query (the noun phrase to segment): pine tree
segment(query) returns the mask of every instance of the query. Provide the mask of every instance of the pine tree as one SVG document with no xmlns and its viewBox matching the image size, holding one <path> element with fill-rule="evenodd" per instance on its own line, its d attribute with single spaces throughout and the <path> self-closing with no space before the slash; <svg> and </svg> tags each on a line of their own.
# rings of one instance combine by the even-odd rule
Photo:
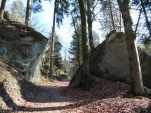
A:
<svg viewBox="0 0 151 113">
<path fill-rule="evenodd" d="M 88 59 L 88 53 L 87 38 L 87 32 L 86 17 L 86 11 L 85 7 L 84 0 L 78 0 L 80 13 L 81 25 L 81 38 L 82 36 L 81 40 L 82 48 L 81 47 L 82 51 L 81 49 L 82 55 L 82 63 L 87 61 Z"/>
<path fill-rule="evenodd" d="M 54 36 L 56 23 L 57 22 L 59 26 L 60 24 L 60 22 L 61 24 L 64 18 L 64 15 L 68 12 L 69 4 L 68 6 L 68 1 L 66 0 L 62 0 L 58 1 L 60 0 L 55 0 L 54 2 L 54 6 L 53 21 L 52 28 L 51 37 L 50 37 L 48 42 L 50 46 L 50 70 L 49 74 L 50 76 L 53 75 L 54 65 L 54 58 L 53 60 L 54 54 L 55 40 Z"/>
<path fill-rule="evenodd" d="M 72 37 L 73 39 L 70 45 L 71 45 L 70 50 L 71 51 L 69 51 L 72 56 L 72 60 L 71 58 L 72 61 L 71 62 L 76 66 L 80 66 L 80 45 L 81 47 L 80 42 L 80 37 L 81 39 L 80 34 L 80 30 L 76 29 L 76 30 Z"/>
<path fill-rule="evenodd" d="M 141 4 L 144 14 L 146 22 L 146 25 L 148 29 L 149 33 L 150 37 L 151 35 L 151 28 L 149 20 L 147 14 L 145 7 L 144 2 L 143 0 L 140 0 Z"/>
</svg>

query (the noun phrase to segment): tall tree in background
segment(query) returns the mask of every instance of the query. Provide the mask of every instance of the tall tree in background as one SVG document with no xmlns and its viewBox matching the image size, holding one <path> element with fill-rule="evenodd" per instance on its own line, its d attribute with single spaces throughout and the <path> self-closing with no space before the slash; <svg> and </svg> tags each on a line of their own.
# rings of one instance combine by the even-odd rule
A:
<svg viewBox="0 0 151 113">
<path fill-rule="evenodd" d="M 55 73 L 58 69 L 62 69 L 63 65 L 62 62 L 61 53 L 60 52 L 62 48 L 62 44 L 60 43 L 58 35 L 55 33 L 54 34 L 55 41 L 54 44 L 54 50 L 53 65 L 53 70 L 55 70 Z M 41 69 L 42 75 L 46 75 L 44 76 L 48 78 L 48 76 L 50 73 L 49 74 L 50 70 L 50 61 L 49 63 L 50 57 L 50 50 L 49 52 L 50 46 L 49 48 L 45 53 L 45 55 L 42 62 L 42 66 Z"/>
<path fill-rule="evenodd" d="M 151 34 L 151 19 L 150 21 L 151 13 L 151 1 L 149 0 L 132 0 L 132 4 L 134 8 L 135 6 L 138 10 L 139 7 L 139 13 L 138 20 L 136 25 L 135 32 L 137 33 L 137 37 L 142 41 L 144 42 L 148 42 L 150 40 Z M 142 18 L 143 16 L 144 18 L 144 19 Z"/>
<path fill-rule="evenodd" d="M 72 9 L 70 10 L 70 14 L 72 19 L 71 26 L 73 26 L 74 30 L 74 32 L 73 37 L 72 35 L 73 40 L 70 44 L 71 47 L 69 52 L 71 52 L 69 53 L 73 55 L 72 59 L 71 57 L 71 61 L 72 61 L 74 65 L 76 65 L 80 66 L 82 63 L 82 51 L 81 42 L 82 44 L 81 39 L 82 41 L 81 33 L 80 18 L 80 12 L 78 2 L 77 0 L 73 0 L 70 2 Z"/>
<path fill-rule="evenodd" d="M 137 34 L 137 32 L 140 20 L 142 12 L 142 7 L 139 11 L 139 15 L 138 18 L 135 29 L 135 34 Z"/>
<path fill-rule="evenodd" d="M 113 16 L 112 4 L 111 0 L 108 0 L 109 8 L 110 15 L 112 27 L 112 30 L 115 30 L 115 24 Z"/>
<path fill-rule="evenodd" d="M 11 6 L 10 17 L 10 19 L 13 21 L 24 23 L 25 17 L 25 16 L 24 12 L 25 14 L 25 8 L 23 2 L 20 0 L 17 0 L 13 1 L 13 2 Z"/>
<path fill-rule="evenodd" d="M 2 0 L 1 2 L 0 13 L 0 20 L 3 20 L 4 18 L 4 11 L 6 3 L 6 0 Z"/>
<path fill-rule="evenodd" d="M 88 52 L 87 39 L 87 32 L 86 17 L 86 11 L 85 7 L 84 0 L 78 0 L 80 12 L 81 24 L 81 36 L 82 36 L 81 40 L 82 48 L 81 47 L 82 51 L 81 50 L 82 54 L 82 62 L 88 61 L 87 60 L 88 56 Z"/>
<path fill-rule="evenodd" d="M 27 0 L 26 12 L 25 23 L 28 27 L 29 24 L 30 18 L 31 17 L 32 7 L 32 0 Z"/>
<path fill-rule="evenodd" d="M 74 27 L 74 33 L 72 37 L 73 37 L 73 41 L 71 43 L 71 47 L 72 45 L 71 50 L 73 53 L 72 53 L 75 57 L 75 65 L 76 63 L 79 67 L 81 63 L 81 51 L 80 53 L 81 47 L 81 37 L 80 28 L 74 17 L 72 15 L 72 24 Z"/>
<path fill-rule="evenodd" d="M 107 33 L 108 32 L 112 30 L 111 26 L 112 24 L 110 22 L 110 17 L 108 9 L 108 1 L 106 0 L 101 0 L 101 1 L 100 5 L 101 3 L 100 11 L 100 21 L 102 30 Z"/>
<path fill-rule="evenodd" d="M 74 65 L 79 67 L 81 63 L 80 60 L 80 46 L 81 48 L 80 41 L 80 35 L 81 37 L 80 33 L 80 29 L 79 28 L 81 27 L 76 26 L 76 28 L 72 37 L 73 39 L 71 43 L 70 42 L 71 48 L 70 46 L 70 51 L 69 51 L 72 56 L 73 56 L 71 60 L 73 61 L 71 61 Z"/>
<path fill-rule="evenodd" d="M 144 0 L 140 0 L 141 4 L 144 14 L 146 22 L 146 25 L 150 35 L 151 37 L 151 28 L 147 14 L 145 7 Z"/>
<path fill-rule="evenodd" d="M 56 21 L 59 26 L 61 22 L 62 23 L 64 17 L 64 13 L 65 14 L 69 11 L 67 11 L 69 7 L 68 2 L 67 0 L 55 0 L 54 3 L 54 8 L 53 19 L 52 30 L 50 40 L 49 42 L 50 46 L 50 70 L 49 74 L 50 76 L 53 75 L 54 63 L 54 58 L 53 60 L 54 54 L 55 40 L 54 36 L 56 23 Z"/>
<path fill-rule="evenodd" d="M 55 39 L 54 41 L 55 37 L 54 39 L 55 28 L 56 16 L 57 0 L 54 1 L 54 6 L 53 19 L 52 30 L 50 40 L 50 74 L 49 72 L 50 76 L 53 75 L 53 64 L 54 50 L 54 45 Z"/>
<path fill-rule="evenodd" d="M 137 95 L 143 95 L 144 93 L 144 88 L 143 83 L 141 70 L 139 58 L 137 48 L 136 48 L 134 40 L 135 40 L 136 36 L 133 31 L 132 26 L 132 21 L 129 10 L 129 0 L 117 0 L 118 2 L 119 7 L 122 15 L 124 27 L 126 35 L 127 35 L 126 40 L 128 55 L 129 59 L 130 73 L 130 74 L 132 78 L 132 88 L 133 92 Z"/>
<path fill-rule="evenodd" d="M 88 0 L 86 1 L 87 5 L 87 18 L 88 28 L 88 32 L 89 44 L 91 49 L 94 49 L 93 34 L 92 33 L 92 21 L 93 23 L 92 17 L 92 13 L 91 9 L 94 1 L 90 0 Z"/>
<path fill-rule="evenodd" d="M 117 0 L 101 0 L 100 5 L 100 11 L 99 15 L 100 13 L 99 21 L 101 24 L 101 26 L 102 30 L 106 33 L 104 34 L 108 33 L 113 30 L 120 31 L 122 30 L 121 18 L 121 14 L 118 7 L 117 8 L 118 3 L 117 5 Z"/>
<path fill-rule="evenodd" d="M 60 53 L 62 48 L 62 44 L 60 43 L 59 38 L 56 34 L 55 36 L 55 40 L 54 49 L 54 65 L 56 69 L 57 70 L 62 68 L 63 66 L 62 62 L 61 53 Z"/>
</svg>

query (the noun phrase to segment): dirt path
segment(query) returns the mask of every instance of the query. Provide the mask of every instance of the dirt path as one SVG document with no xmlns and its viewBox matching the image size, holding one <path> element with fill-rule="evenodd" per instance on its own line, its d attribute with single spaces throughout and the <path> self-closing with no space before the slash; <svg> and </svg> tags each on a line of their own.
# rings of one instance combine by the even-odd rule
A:
<svg viewBox="0 0 151 113">
<path fill-rule="evenodd" d="M 36 90 L 34 90 L 34 94 L 36 94 L 32 97 L 34 98 L 32 98 L 27 101 L 24 100 L 25 102 L 23 106 L 24 106 L 23 112 L 24 110 L 24 112 L 45 113 L 60 113 L 63 109 L 64 111 L 65 107 L 71 104 L 73 104 L 73 102 L 70 102 L 71 99 L 62 95 L 61 92 L 62 89 L 66 87 L 67 87 L 68 83 L 69 82 L 64 82 L 54 81 L 50 86 L 46 85 L 41 86 Z"/>
<path fill-rule="evenodd" d="M 32 85 L 27 83 L 23 85 L 26 91 L 21 92 L 25 94 L 22 95 L 22 98 L 14 97 L 12 95 L 12 99 L 13 99 L 16 104 L 17 102 L 18 107 L 18 111 L 14 112 L 10 110 L 12 109 L 10 107 L 9 110 L 6 110 L 3 112 L 8 113 L 8 112 L 15 113 L 28 113 L 32 112 L 37 113 L 60 113 L 64 110 L 70 105 L 74 103 L 75 102 L 71 102 L 71 98 L 70 97 L 66 97 L 61 94 L 62 90 L 67 87 L 68 83 L 69 82 L 63 82 L 55 81 L 51 83 L 51 86 L 49 83 L 45 83 L 45 84 L 40 86 L 32 86 Z"/>
<path fill-rule="evenodd" d="M 150 99 L 142 97 L 127 98 L 126 95 L 127 90 L 127 86 L 119 82 L 116 83 L 111 81 L 101 80 L 102 83 L 89 91 L 84 91 L 80 89 L 73 89 L 66 86 L 68 86 L 68 82 L 62 81 L 55 81 L 50 83 L 46 82 L 42 83 L 44 84 L 40 86 L 32 86 L 27 83 L 25 84 L 24 82 L 24 86 L 29 89 L 27 93 L 31 96 L 30 93 L 32 92 L 34 97 L 26 97 L 25 93 L 21 98 L 12 97 L 15 101 L 19 107 L 18 106 L 18 111 L 14 112 L 10 110 L 5 111 L 0 113 L 151 113 L 150 104 Z M 105 84 L 103 87 L 99 85 L 103 84 Z"/>
<path fill-rule="evenodd" d="M 101 79 L 96 83 L 95 87 L 91 88 L 89 91 L 85 91 L 80 89 L 76 89 L 68 87 L 68 81 L 53 81 L 49 82 L 45 80 L 41 80 L 43 81 L 37 85 L 33 84 L 30 82 L 20 78 L 20 75 L 18 76 L 19 80 L 13 73 L 17 73 L 11 69 L 12 68 L 6 65 L 7 64 L 0 63 L 0 75 L 2 79 L 0 82 L 5 79 L 6 79 L 6 83 L 4 84 L 4 88 L 5 89 L 1 88 L 0 95 L 0 105 L 2 100 L 5 105 L 0 107 L 0 113 L 151 113 L 151 100 L 147 98 L 143 97 L 129 97 L 130 95 L 128 94 L 129 86 L 123 83 Z M 11 110 L 12 106 L 17 109 L 17 111 L 13 111 Z"/>
</svg>

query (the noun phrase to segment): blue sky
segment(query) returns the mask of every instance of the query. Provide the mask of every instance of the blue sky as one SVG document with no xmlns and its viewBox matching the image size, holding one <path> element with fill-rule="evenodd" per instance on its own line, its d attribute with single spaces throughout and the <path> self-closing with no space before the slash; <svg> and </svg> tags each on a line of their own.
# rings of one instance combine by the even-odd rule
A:
<svg viewBox="0 0 151 113">
<path fill-rule="evenodd" d="M 51 3 L 48 1 L 44 1 L 43 3 L 42 1 L 43 11 L 40 13 L 36 13 L 34 14 L 33 12 L 32 17 L 32 24 L 35 28 L 36 30 L 41 32 L 44 35 L 49 38 L 50 32 L 51 32 L 53 17 L 53 8 L 54 10 L 53 2 Z M 63 57 L 65 56 L 65 52 L 67 54 L 70 47 L 70 43 L 72 40 L 72 36 L 73 30 L 72 26 L 70 26 L 71 21 L 70 18 L 65 17 L 65 18 L 62 25 L 58 28 L 56 25 L 56 32 L 59 37 L 60 42 L 62 43 L 63 47 L 61 52 Z M 69 56 L 68 54 L 67 56 Z"/>
<path fill-rule="evenodd" d="M 52 25 L 53 13 L 54 5 L 53 7 L 53 2 L 51 3 L 48 1 L 44 1 L 43 3 L 42 1 L 43 11 L 40 13 L 38 13 L 32 14 L 32 24 L 35 28 L 38 32 L 39 31 L 46 36 L 49 37 Z M 56 28 L 56 32 L 59 37 L 60 41 L 61 42 L 63 46 L 62 51 L 62 52 L 63 57 L 65 53 L 67 53 L 70 47 L 70 42 L 72 41 L 73 27 L 69 24 L 71 23 L 71 19 L 69 17 L 65 17 L 65 18 L 62 25 L 58 28 L 57 26 Z M 94 22 L 94 26 L 93 27 L 97 33 L 98 33 L 100 37 L 101 36 L 100 25 L 96 22 Z"/>
</svg>

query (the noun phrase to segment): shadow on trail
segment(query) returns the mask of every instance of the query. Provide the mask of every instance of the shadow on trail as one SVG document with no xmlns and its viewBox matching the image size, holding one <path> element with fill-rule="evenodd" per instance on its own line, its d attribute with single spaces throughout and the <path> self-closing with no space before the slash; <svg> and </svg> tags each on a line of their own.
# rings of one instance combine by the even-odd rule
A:
<svg viewBox="0 0 151 113">
<path fill-rule="evenodd" d="M 60 87 L 50 86 L 40 86 L 36 85 L 29 81 L 25 79 L 25 77 L 19 69 L 14 66 L 9 66 L 8 62 L 7 65 L 5 67 L 6 70 L 10 72 L 13 77 L 14 75 L 14 77 L 17 81 L 20 88 L 21 97 L 27 101 L 37 103 L 35 102 L 40 103 L 57 102 L 62 102 L 69 101 L 69 100 L 65 98 L 66 97 L 60 95 L 59 89 L 62 89 L 61 85 Z"/>
<path fill-rule="evenodd" d="M 57 91 L 59 87 L 55 87 L 41 86 L 37 86 L 30 82 L 26 80 L 21 80 L 17 82 L 19 83 L 19 84 L 22 97 L 23 98 L 28 101 L 33 102 L 38 102 L 42 103 L 51 102 L 60 102 L 69 101 L 69 100 L 62 96 L 61 96 L 59 92 Z"/>
<path fill-rule="evenodd" d="M 33 84 L 32 83 L 25 80 L 20 80 L 18 81 L 21 88 L 21 93 L 23 98 L 28 101 L 35 102 L 35 103 L 37 102 L 41 103 L 46 102 L 52 103 L 50 102 L 68 102 L 72 100 L 68 100 L 63 97 L 61 99 L 61 97 L 58 93 L 54 92 L 53 93 L 54 89 L 47 87 L 37 86 Z M 0 112 L 1 113 L 5 113 L 20 112 L 18 111 L 25 112 L 34 112 L 51 111 L 60 110 L 73 109 L 81 106 L 84 105 L 91 103 L 92 101 L 88 100 L 79 102 L 80 101 L 75 101 L 71 104 L 65 105 L 61 105 L 61 104 L 57 106 L 39 107 L 32 107 L 20 106 L 16 104 L 7 92 L 4 87 L 2 83 L 0 85 L 0 95 L 8 107 L 12 109 L 13 110 L 5 110 L 1 109 Z M 38 95 L 36 98 L 36 94 L 34 95 L 33 96 L 33 90 L 35 90 L 35 93 L 38 93 L 37 95 L 41 94 L 39 95 L 41 96 L 40 99 Z M 50 97 L 46 97 L 48 96 L 48 93 Z M 32 96 L 34 97 L 29 97 Z M 58 88 L 57 86 L 56 88 Z M 60 88 L 62 88 L 61 86 Z M 43 93 L 44 91 L 44 95 Z M 32 94 L 30 94 L 31 92 Z M 59 95 L 56 95 L 57 94 Z"/>
<path fill-rule="evenodd" d="M 69 109 L 73 109 L 81 106 L 84 105 L 88 104 L 92 102 L 92 100 L 87 101 L 75 102 L 71 104 L 65 105 L 62 106 L 62 105 L 46 107 L 38 107 L 36 108 L 32 107 L 20 106 L 16 104 L 7 92 L 4 87 L 2 83 L 0 85 L 0 95 L 8 107 L 12 109 L 13 110 L 0 110 L 0 113 L 5 113 L 20 112 L 18 111 L 25 112 L 34 112 L 47 111 L 64 110 Z M 20 87 L 24 89 L 20 89 L 23 91 L 21 91 L 25 99 L 26 99 L 33 102 L 55 102 L 53 101 L 57 102 L 61 102 L 70 101 L 68 100 L 58 98 L 61 96 L 54 95 L 57 97 L 55 99 L 53 94 L 53 98 L 52 96 L 52 92 L 49 92 L 52 90 L 46 87 L 35 86 L 35 85 L 25 80 L 23 80 L 19 81 L 19 82 L 23 83 L 19 85 L 24 85 Z M 34 97 L 29 97 L 32 95 L 27 96 L 30 90 L 31 90 L 32 93 L 34 87 L 36 91 L 36 92 L 40 91 L 49 91 L 46 93 L 49 93 L 50 97 L 50 101 L 46 100 L 48 99 L 48 97 L 44 97 L 44 95 L 42 95 L 41 100 L 38 96 L 35 100 L 32 98 L 36 98 Z M 24 91 L 27 90 L 28 90 L 28 92 Z M 56 93 L 54 92 L 55 95 Z M 39 92 L 40 93 L 42 92 Z"/>
<path fill-rule="evenodd" d="M 59 84 L 60 85 L 54 86 L 38 86 L 25 79 L 21 73 L 22 72 L 18 72 L 14 71 L 12 67 L 8 66 L 6 69 L 13 75 L 18 82 L 18 86 L 19 85 L 22 98 L 28 102 L 31 102 L 33 105 L 37 103 L 41 103 L 41 106 L 39 107 L 36 106 L 28 107 L 26 104 L 22 106 L 16 105 L 11 98 L 7 100 L 11 100 L 9 105 L 9 101 L 6 101 L 5 97 L 4 100 L 8 106 L 14 110 L 15 110 L 15 107 L 17 107 L 16 111 L 34 112 L 35 111 L 51 111 L 60 110 L 73 109 L 78 107 L 83 106 L 101 99 L 117 97 L 120 93 L 116 91 L 119 89 L 124 90 L 122 86 L 119 84 L 115 86 L 110 82 L 106 84 L 106 82 L 102 80 L 103 81 L 99 81 L 99 86 L 93 89 L 93 88 L 89 91 L 84 91 L 80 89 L 67 88 L 67 86 L 63 86 Z M 52 104 L 50 104 L 54 102 L 58 102 L 60 103 L 52 107 Z M 8 111 L 2 110 L 5 111 L 1 113 L 11 113 L 11 111 L 7 110 Z M 48 106 L 42 106 L 43 103 L 49 103 Z M 62 102 L 67 102 L 67 104 L 62 104 Z M 7 97 L 10 97 L 8 93 L 7 92 Z M 65 94 L 62 94 L 62 89 Z M 112 87 L 116 87 L 114 89 L 114 91 Z M 99 91 L 97 94 L 97 90 L 99 89 Z"/>
<path fill-rule="evenodd" d="M 17 105 L 16 104 L 7 92 L 4 87 L 4 86 L 3 82 L 0 82 L 0 95 L 5 103 L 6 103 L 6 105 L 14 110 L 18 109 L 17 108 Z"/>
</svg>

